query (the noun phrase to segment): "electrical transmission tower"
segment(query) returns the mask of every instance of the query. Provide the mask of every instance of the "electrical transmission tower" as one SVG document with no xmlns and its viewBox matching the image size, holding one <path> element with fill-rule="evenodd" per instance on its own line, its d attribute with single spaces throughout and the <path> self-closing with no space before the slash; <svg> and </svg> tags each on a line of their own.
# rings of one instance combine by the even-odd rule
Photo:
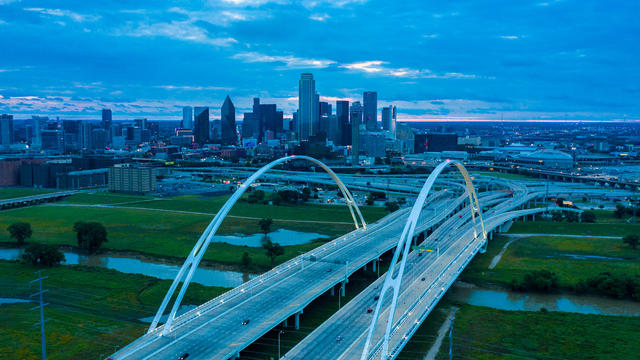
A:
<svg viewBox="0 0 640 360">
<path fill-rule="evenodd" d="M 46 360 L 45 334 L 44 322 L 45 324 L 44 315 L 44 306 L 48 305 L 48 303 L 43 303 L 43 294 L 49 290 L 42 290 L 42 280 L 49 278 L 41 276 L 41 272 L 39 269 L 36 273 L 38 274 L 38 278 L 30 282 L 30 284 L 37 282 L 39 283 L 39 291 L 31 295 L 30 297 L 39 296 L 39 305 L 31 309 L 32 310 L 40 309 L 40 322 L 33 325 L 35 326 L 40 325 L 41 331 L 42 360 Z"/>
</svg>

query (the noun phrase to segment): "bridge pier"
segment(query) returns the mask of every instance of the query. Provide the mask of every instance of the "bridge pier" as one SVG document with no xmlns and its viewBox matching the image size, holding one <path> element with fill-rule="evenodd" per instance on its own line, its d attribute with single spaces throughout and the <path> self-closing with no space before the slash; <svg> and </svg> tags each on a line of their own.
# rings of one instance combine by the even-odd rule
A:
<svg viewBox="0 0 640 360">
<path fill-rule="evenodd" d="M 335 286 L 332 286 L 330 291 L 330 295 L 333 296 L 335 295 Z"/>
<path fill-rule="evenodd" d="M 372 271 L 375 272 L 376 270 L 377 262 L 376 260 L 378 259 L 372 261 Z"/>
<path fill-rule="evenodd" d="M 286 318 L 282 323 L 282 327 L 286 328 L 287 326 L 288 320 L 287 322 L 288 318 Z"/>
<path fill-rule="evenodd" d="M 344 297 L 345 295 L 346 283 L 343 281 L 341 284 L 341 290 L 340 288 L 341 294 L 341 296 Z"/>
<path fill-rule="evenodd" d="M 295 314 L 294 321 L 294 326 L 295 330 L 299 330 L 300 327 L 299 322 L 300 314 L 303 312 L 299 312 Z"/>
</svg>

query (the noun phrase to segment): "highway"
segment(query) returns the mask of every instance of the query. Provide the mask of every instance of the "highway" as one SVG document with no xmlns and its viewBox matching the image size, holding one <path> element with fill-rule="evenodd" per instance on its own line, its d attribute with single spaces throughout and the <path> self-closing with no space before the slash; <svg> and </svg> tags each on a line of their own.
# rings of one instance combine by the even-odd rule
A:
<svg viewBox="0 0 640 360">
<path fill-rule="evenodd" d="M 391 214 L 364 229 L 359 229 L 327 243 L 305 254 L 290 260 L 236 288 L 176 318 L 167 336 L 162 334 L 163 325 L 113 354 L 112 359 L 174 359 L 187 351 L 190 359 L 232 359 L 267 332 L 290 317 L 300 315 L 309 303 L 339 284 L 348 282 L 349 275 L 376 259 L 382 254 L 394 248 L 408 218 L 409 209 L 402 209 Z M 451 179 L 445 176 L 438 192 L 434 191 L 427 201 L 414 233 L 418 234 L 428 229 L 433 231 L 424 244 L 440 247 L 439 257 L 434 252 L 421 256 L 418 251 L 409 253 L 407 269 L 402 280 L 400 300 L 390 343 L 393 355 L 399 351 L 467 264 L 482 247 L 485 239 L 473 236 L 467 193 L 457 186 L 451 187 Z M 306 359 L 359 358 L 358 351 L 362 352 L 364 337 L 371 321 L 371 315 L 365 311 L 375 305 L 374 297 L 385 277 L 381 277 L 373 284 L 318 328 L 287 354 L 286 358 Z M 520 182 L 492 179 L 490 185 L 485 178 L 479 177 L 477 183 L 485 183 L 485 191 L 478 193 L 481 207 L 486 209 L 484 216 L 488 231 L 512 219 L 542 212 L 545 208 L 523 209 L 530 201 L 568 189 L 556 184 L 545 186 L 527 186 Z M 372 355 L 381 348 L 379 340 L 384 331 L 384 324 L 378 324 L 370 350 Z M 386 179 L 369 179 L 356 181 L 349 179 L 356 185 L 375 187 L 389 184 Z M 411 178 L 394 185 L 419 187 L 423 179 Z M 385 322 L 390 297 L 386 297 L 380 321 Z M 571 191 L 581 191 L 585 194 L 600 193 L 594 189 L 575 189 L 571 186 Z M 312 181 L 323 180 L 304 173 Z M 282 179 L 283 173 L 273 177 Z M 406 188 L 395 187 L 400 192 Z"/>
<path fill-rule="evenodd" d="M 349 262 L 344 266 L 322 262 L 303 261 L 303 256 L 295 258 L 225 294 L 221 299 L 215 299 L 177 318 L 169 336 L 159 336 L 162 328 L 141 338 L 114 354 L 113 359 L 173 359 L 186 350 L 194 358 L 219 359 L 230 358 L 287 318 L 302 311 L 307 304 L 342 281 L 349 275 L 393 247 L 407 217 L 407 210 L 400 210 L 367 227 L 367 230 L 357 230 L 317 248 L 304 257 L 314 256 L 324 261 Z M 467 195 L 463 194 L 455 199 L 440 198 L 444 191 L 437 193 L 420 222 L 421 231 L 437 224 L 464 201 Z M 505 195 L 499 192 L 492 192 L 488 195 L 493 198 Z M 250 324 L 242 325 L 243 321 L 248 319 Z M 217 334 L 214 339 L 210 334 Z"/>
</svg>

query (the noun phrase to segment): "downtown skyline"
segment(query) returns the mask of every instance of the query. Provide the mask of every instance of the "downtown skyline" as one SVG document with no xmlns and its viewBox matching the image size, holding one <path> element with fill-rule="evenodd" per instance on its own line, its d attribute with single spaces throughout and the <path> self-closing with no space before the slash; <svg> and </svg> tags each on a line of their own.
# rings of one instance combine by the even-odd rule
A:
<svg viewBox="0 0 640 360">
<path fill-rule="evenodd" d="M 183 106 L 210 106 L 212 119 L 220 117 L 219 110 L 227 94 L 233 99 L 238 114 L 251 110 L 253 97 L 259 97 L 266 103 L 275 103 L 288 118 L 298 107 L 298 80 L 301 73 L 313 73 L 320 100 L 333 103 L 337 100 L 362 101 L 363 91 L 378 92 L 378 109 L 392 104 L 398 107 L 398 121 L 441 120 L 640 120 L 638 57 L 639 26 L 633 22 L 639 5 L 632 1 L 617 2 L 615 8 L 595 2 L 560 1 L 492 2 L 493 7 L 464 1 L 448 4 L 402 3 L 374 1 L 320 1 L 304 5 L 290 1 L 242 0 L 201 3 L 112 3 L 108 6 L 69 1 L 39 2 L 0 0 L 0 45 L 10 55 L 0 58 L 0 113 L 14 114 L 17 119 L 39 114 L 71 119 L 99 119 L 101 108 L 111 108 L 114 120 L 140 117 L 180 120 Z M 363 20 L 378 26 L 362 26 Z"/>
</svg>

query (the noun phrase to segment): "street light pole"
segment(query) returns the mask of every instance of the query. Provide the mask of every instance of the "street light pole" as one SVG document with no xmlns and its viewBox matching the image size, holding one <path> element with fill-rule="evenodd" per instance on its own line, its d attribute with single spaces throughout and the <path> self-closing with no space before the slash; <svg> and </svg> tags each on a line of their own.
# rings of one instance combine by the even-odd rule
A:
<svg viewBox="0 0 640 360">
<path fill-rule="evenodd" d="M 281 358 L 281 354 L 280 341 L 280 335 L 285 332 L 282 330 L 281 329 L 278 333 L 278 360 Z"/>
</svg>

